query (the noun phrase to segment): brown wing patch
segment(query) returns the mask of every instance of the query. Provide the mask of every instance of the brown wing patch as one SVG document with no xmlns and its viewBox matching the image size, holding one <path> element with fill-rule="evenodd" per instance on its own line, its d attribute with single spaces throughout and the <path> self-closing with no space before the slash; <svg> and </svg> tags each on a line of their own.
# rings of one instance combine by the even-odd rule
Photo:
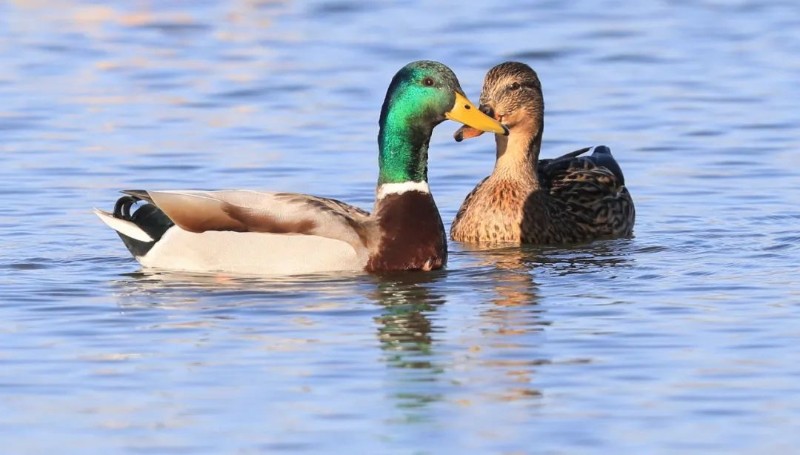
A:
<svg viewBox="0 0 800 455">
<path fill-rule="evenodd" d="M 277 193 L 277 197 L 287 198 L 287 200 L 297 203 L 301 203 L 306 205 L 313 209 L 324 212 L 339 219 L 348 225 L 356 234 L 363 245 L 368 246 L 373 242 L 371 228 L 373 223 L 370 223 L 370 213 L 362 209 L 340 201 L 335 199 L 304 195 L 300 195 L 293 193 Z M 310 226 L 309 230 L 314 228 L 314 226 Z"/>
<path fill-rule="evenodd" d="M 368 217 L 370 214 L 366 211 L 335 199 L 304 195 L 292 193 L 276 193 L 275 197 L 284 198 L 290 202 L 306 205 L 318 209 L 330 212 L 337 215 L 348 215 L 352 217 Z"/>
<path fill-rule="evenodd" d="M 176 224 L 185 230 L 196 233 L 200 233 L 211 230 L 244 232 L 248 231 L 248 227 L 241 221 L 235 218 L 230 217 L 226 211 L 222 210 L 192 210 L 197 208 L 192 206 L 187 207 L 177 206 L 172 206 L 169 210 L 168 215 Z"/>
<path fill-rule="evenodd" d="M 276 217 L 266 215 L 251 209 L 234 205 L 229 203 L 223 203 L 222 207 L 222 211 L 228 215 L 236 223 L 235 227 L 242 229 L 228 228 L 231 230 L 241 230 L 251 232 L 273 233 L 280 234 L 294 233 L 297 234 L 311 234 L 316 226 L 315 221 L 310 219 L 301 219 L 281 220 Z"/>
</svg>

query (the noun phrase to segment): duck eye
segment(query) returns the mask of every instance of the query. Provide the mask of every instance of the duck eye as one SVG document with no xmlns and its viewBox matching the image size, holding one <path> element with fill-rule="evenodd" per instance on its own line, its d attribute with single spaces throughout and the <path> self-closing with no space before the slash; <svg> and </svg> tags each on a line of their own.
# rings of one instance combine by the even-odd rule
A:
<svg viewBox="0 0 800 455">
<path fill-rule="evenodd" d="M 429 87 L 434 85 L 434 82 L 432 78 L 428 77 L 427 77 L 423 79 L 423 83 L 425 86 L 429 86 Z"/>
<path fill-rule="evenodd" d="M 513 82 L 509 87 L 510 90 L 517 90 L 521 87 L 519 83 L 517 82 Z"/>
</svg>

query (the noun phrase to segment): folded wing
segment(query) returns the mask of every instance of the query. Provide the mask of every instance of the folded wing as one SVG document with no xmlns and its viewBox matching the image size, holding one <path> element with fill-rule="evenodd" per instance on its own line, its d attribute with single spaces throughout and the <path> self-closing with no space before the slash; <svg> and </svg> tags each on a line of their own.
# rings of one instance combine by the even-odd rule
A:
<svg viewBox="0 0 800 455">
<path fill-rule="evenodd" d="M 537 169 L 539 179 L 544 188 L 558 188 L 562 184 L 576 179 L 581 180 L 593 179 L 610 188 L 625 186 L 624 176 L 620 167 L 611 153 L 609 147 L 601 146 L 583 148 L 553 159 L 540 159 Z M 580 156 L 591 150 L 594 152 L 588 156 Z"/>
<path fill-rule="evenodd" d="M 376 228 L 368 212 L 336 200 L 295 193 L 278 193 L 243 190 L 209 191 L 152 191 L 130 190 L 123 192 L 136 198 L 151 202 L 164 212 L 175 224 L 188 231 L 198 233 L 208 231 L 228 231 L 285 234 L 315 235 L 345 241 L 357 249 L 369 247 L 375 239 Z"/>
</svg>

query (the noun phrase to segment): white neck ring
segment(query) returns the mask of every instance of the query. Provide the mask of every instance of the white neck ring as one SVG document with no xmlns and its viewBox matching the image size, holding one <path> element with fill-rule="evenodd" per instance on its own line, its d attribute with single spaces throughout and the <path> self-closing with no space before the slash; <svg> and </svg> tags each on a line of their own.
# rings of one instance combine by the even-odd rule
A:
<svg viewBox="0 0 800 455">
<path fill-rule="evenodd" d="M 409 191 L 415 191 L 423 193 L 430 193 L 430 189 L 428 183 L 424 181 L 419 182 L 407 181 L 408 182 L 394 183 L 388 183 L 377 186 L 377 199 L 381 199 L 392 194 L 402 194 Z"/>
</svg>

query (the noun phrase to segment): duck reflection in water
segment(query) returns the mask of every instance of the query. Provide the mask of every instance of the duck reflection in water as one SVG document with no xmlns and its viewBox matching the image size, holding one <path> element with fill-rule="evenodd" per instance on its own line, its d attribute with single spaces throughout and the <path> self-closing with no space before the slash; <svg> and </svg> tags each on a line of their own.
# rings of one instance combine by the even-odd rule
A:
<svg viewBox="0 0 800 455">
<path fill-rule="evenodd" d="M 444 330 L 431 322 L 432 315 L 446 300 L 443 295 L 432 290 L 432 286 L 443 277 L 443 273 L 436 272 L 425 274 L 417 273 L 399 274 L 377 278 L 375 289 L 370 298 L 383 307 L 383 314 L 375 320 L 379 324 L 378 335 L 383 349 L 390 353 L 386 359 L 392 366 L 408 368 L 432 368 L 433 364 L 428 357 L 433 354 L 432 347 L 433 341 L 432 332 Z"/>
<path fill-rule="evenodd" d="M 486 298 L 492 305 L 483 305 L 480 314 L 483 344 L 471 348 L 471 355 L 464 359 L 462 367 L 481 380 L 491 399 L 503 401 L 527 400 L 540 397 L 543 393 L 533 386 L 536 369 L 552 362 L 542 351 L 541 346 L 544 342 L 544 330 L 550 323 L 544 316 L 545 311 L 539 304 L 540 298 L 539 291 L 533 277 L 529 253 L 517 246 L 498 249 L 489 249 L 465 245 L 464 248 L 471 248 L 470 257 L 476 259 L 480 276 L 469 277 L 471 281 L 478 280 L 485 281 L 486 287 L 494 294 Z"/>
<path fill-rule="evenodd" d="M 368 297 L 382 308 L 382 314 L 374 319 L 378 326 L 377 335 L 384 353 L 383 360 L 389 368 L 388 375 L 387 393 L 396 401 L 396 406 L 403 410 L 397 420 L 404 423 L 426 421 L 426 410 L 429 403 L 442 401 L 446 395 L 447 384 L 441 376 L 446 369 L 446 359 L 437 353 L 435 334 L 443 332 L 444 328 L 434 314 L 446 301 L 444 295 L 435 291 L 436 283 L 444 278 L 445 272 L 411 273 L 372 277 L 375 287 Z"/>
<path fill-rule="evenodd" d="M 377 319 L 379 339 L 390 378 L 390 393 L 397 401 L 398 407 L 413 410 L 403 415 L 403 421 L 425 420 L 425 407 L 430 403 L 444 401 L 466 406 L 473 402 L 526 400 L 541 396 L 541 392 L 532 387 L 534 369 L 549 362 L 537 354 L 537 346 L 546 322 L 542 320 L 536 287 L 520 253 L 514 260 L 507 254 L 502 259 L 488 252 L 484 262 L 492 266 L 475 275 L 460 271 L 397 275 L 389 277 L 375 277 L 375 289 L 369 297 L 384 309 Z M 481 297 L 443 292 L 465 279 L 492 294 L 488 303 Z"/>
</svg>

